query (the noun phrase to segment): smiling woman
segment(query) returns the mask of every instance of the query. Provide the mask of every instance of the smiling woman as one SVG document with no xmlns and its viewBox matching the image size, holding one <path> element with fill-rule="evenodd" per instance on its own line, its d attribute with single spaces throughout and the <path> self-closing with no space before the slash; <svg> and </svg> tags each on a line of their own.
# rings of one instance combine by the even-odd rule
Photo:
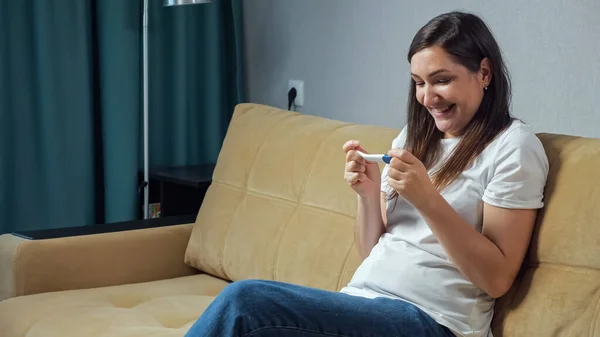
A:
<svg viewBox="0 0 600 337">
<path fill-rule="evenodd" d="M 449 54 L 442 47 L 434 46 L 422 50 L 416 53 L 411 59 L 412 78 L 415 83 L 416 98 L 420 105 L 426 108 L 433 116 L 437 129 L 443 133 L 445 138 L 454 138 L 461 135 L 477 111 L 483 96 L 482 88 L 487 89 L 491 76 L 491 71 L 488 59 L 482 60 L 479 71 L 471 72 L 466 68 L 454 62 Z"/>
<path fill-rule="evenodd" d="M 349 284 L 342 292 L 359 296 L 390 296 L 412 303 L 441 325 L 450 329 L 457 335 L 488 336 L 494 299 L 501 296 L 510 288 L 521 264 L 531 236 L 537 209 L 543 206 L 542 195 L 548 171 L 547 158 L 540 142 L 530 128 L 509 114 L 510 82 L 499 47 L 485 23 L 475 15 L 454 12 L 437 16 L 419 30 L 412 41 L 407 57 L 411 67 L 407 125 L 393 142 L 392 149 L 388 153 L 392 158 L 379 177 L 377 166 L 356 155 L 357 150 L 365 152 L 356 141 L 348 142 L 343 149 L 347 152 L 346 180 L 359 195 L 356 229 L 357 247 L 365 259 Z M 373 185 L 381 182 L 381 201 L 377 204 Z"/>
<path fill-rule="evenodd" d="M 410 46 L 407 58 L 411 66 L 411 82 L 408 103 L 408 125 L 406 146 L 428 169 L 438 160 L 442 150 L 439 139 L 461 136 L 463 139 L 444 167 L 434 177 L 435 186 L 440 187 L 446 185 L 458 176 L 483 150 L 501 131 L 507 128 L 513 119 L 509 113 L 510 97 L 510 79 L 502 57 L 500 49 L 491 32 L 483 21 L 474 15 L 454 13 L 435 18 L 417 32 Z M 449 106 L 451 111 L 443 111 Z"/>
<path fill-rule="evenodd" d="M 344 179 L 358 196 L 354 243 L 363 261 L 348 284 L 337 293 L 271 281 L 236 281 L 222 292 L 188 332 L 188 336 L 431 336 L 489 336 L 495 298 L 502 296 L 511 286 L 524 257 L 532 232 L 537 210 L 543 206 L 543 191 L 548 171 L 547 157 L 539 139 L 526 125 L 511 117 L 508 109 L 510 86 L 498 45 L 486 25 L 476 15 L 454 12 L 437 16 L 416 33 L 408 55 L 412 72 L 407 125 L 394 140 L 387 156 L 370 157 L 358 140 L 350 140 L 343 145 L 346 156 Z M 382 173 L 375 159 L 387 162 Z"/>
</svg>

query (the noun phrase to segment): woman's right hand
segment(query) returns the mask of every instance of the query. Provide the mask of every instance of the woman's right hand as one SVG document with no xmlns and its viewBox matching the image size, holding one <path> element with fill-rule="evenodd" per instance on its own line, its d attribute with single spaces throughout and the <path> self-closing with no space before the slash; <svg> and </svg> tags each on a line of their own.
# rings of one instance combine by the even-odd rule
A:
<svg viewBox="0 0 600 337">
<path fill-rule="evenodd" d="M 345 176 L 344 176 L 346 181 L 356 193 L 363 197 L 371 195 L 379 196 L 381 180 L 381 175 L 378 163 L 368 161 L 361 157 L 356 151 L 360 151 L 364 153 L 369 153 L 361 147 L 359 141 L 355 140 L 349 140 L 343 145 L 343 149 L 346 154 Z"/>
</svg>

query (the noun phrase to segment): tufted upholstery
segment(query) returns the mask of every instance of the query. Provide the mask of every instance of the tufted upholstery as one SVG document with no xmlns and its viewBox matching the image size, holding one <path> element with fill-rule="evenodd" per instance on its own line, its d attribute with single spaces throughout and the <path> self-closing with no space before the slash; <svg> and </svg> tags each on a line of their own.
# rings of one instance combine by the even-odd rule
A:
<svg viewBox="0 0 600 337">
<path fill-rule="evenodd" d="M 13 298 L 0 303 L 0 336 L 5 337 L 19 336 L 36 337 L 83 337 L 102 336 L 135 337 L 158 336 L 183 336 L 200 314 L 228 282 L 203 274 L 168 280 L 74 291 L 46 293 Z"/>
<path fill-rule="evenodd" d="M 551 164 L 545 195 L 546 207 L 540 212 L 531 246 L 520 276 L 508 294 L 498 301 L 493 325 L 497 336 L 579 336 L 600 337 L 600 140 L 548 134 L 539 134 Z"/>
<path fill-rule="evenodd" d="M 343 180 L 345 155 L 341 147 L 348 139 L 361 139 L 364 147 L 372 152 L 386 152 L 399 130 L 357 125 L 248 104 L 239 106 L 234 115 L 218 161 L 213 180 L 197 219 L 186 253 L 186 263 L 219 277 L 234 280 L 253 278 L 271 279 L 334 290 L 347 283 L 360 262 L 357 252 L 353 245 L 353 231 L 356 202 L 356 195 Z"/>
<path fill-rule="evenodd" d="M 211 186 L 204 200 L 185 250 L 176 245 L 180 259 L 203 274 L 151 282 L 22 296 L 0 302 L 0 337 L 73 336 L 181 336 L 212 299 L 228 283 L 219 279 L 236 280 L 251 278 L 271 279 L 335 290 L 347 283 L 360 261 L 353 244 L 353 227 L 357 197 L 342 180 L 344 155 L 340 147 L 347 139 L 359 139 L 370 152 L 386 152 L 399 130 L 372 126 L 358 125 L 251 104 L 237 106 L 221 151 Z M 600 140 L 548 134 L 539 134 L 552 165 L 545 194 L 546 207 L 540 214 L 530 249 L 521 274 L 508 294 L 498 301 L 493 325 L 495 337 L 600 336 Z M 9 259 L 0 257 L 0 267 L 13 262 Z M 120 261 L 119 273 L 125 273 L 127 263 Z M 50 267 L 33 264 L 45 270 L 45 275 L 51 273 Z M 80 260 L 72 258 L 78 267 L 85 267 Z M 129 280 L 130 275 L 108 281 Z M 16 279 L 15 289 L 25 280 Z M 37 290 L 44 282 L 35 282 Z M 70 282 L 82 286 L 91 283 Z M 178 273 L 189 272 L 178 267 Z M 149 251 L 159 257 L 162 253 Z M 22 275 L 41 275 L 29 272 Z M 125 262 L 128 255 L 120 255 Z"/>
</svg>

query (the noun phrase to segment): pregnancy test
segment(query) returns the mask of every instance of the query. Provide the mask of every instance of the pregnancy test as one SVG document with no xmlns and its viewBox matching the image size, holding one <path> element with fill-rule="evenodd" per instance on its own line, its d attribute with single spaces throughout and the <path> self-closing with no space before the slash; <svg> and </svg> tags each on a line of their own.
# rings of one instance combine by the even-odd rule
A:
<svg viewBox="0 0 600 337">
<path fill-rule="evenodd" d="M 366 160 L 374 162 L 385 163 L 389 164 L 392 158 L 392 157 L 386 154 L 366 154 L 360 151 L 357 151 L 359 155 L 365 159 Z"/>
</svg>

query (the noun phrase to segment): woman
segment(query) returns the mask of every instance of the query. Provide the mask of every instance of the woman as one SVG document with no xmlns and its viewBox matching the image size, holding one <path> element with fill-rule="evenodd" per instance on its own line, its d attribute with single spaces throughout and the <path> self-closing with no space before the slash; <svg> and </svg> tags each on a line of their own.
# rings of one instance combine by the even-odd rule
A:
<svg viewBox="0 0 600 337">
<path fill-rule="evenodd" d="M 338 293 L 270 281 L 240 281 L 226 287 L 191 329 L 187 336 L 491 336 L 490 325 L 492 319 L 494 300 L 507 292 L 520 268 L 533 230 L 537 210 L 543 206 L 543 191 L 548 171 L 548 162 L 542 145 L 532 130 L 509 114 L 510 87 L 508 75 L 497 43 L 483 21 L 475 15 L 453 12 L 435 17 L 418 31 L 411 44 L 408 55 L 411 71 L 407 125 L 393 142 L 389 155 L 394 157 L 381 173 L 377 164 L 365 161 L 356 151 L 366 152 L 357 141 L 349 141 L 342 147 L 346 153 L 345 179 L 358 195 L 355 242 L 363 261 L 348 285 Z"/>
</svg>

